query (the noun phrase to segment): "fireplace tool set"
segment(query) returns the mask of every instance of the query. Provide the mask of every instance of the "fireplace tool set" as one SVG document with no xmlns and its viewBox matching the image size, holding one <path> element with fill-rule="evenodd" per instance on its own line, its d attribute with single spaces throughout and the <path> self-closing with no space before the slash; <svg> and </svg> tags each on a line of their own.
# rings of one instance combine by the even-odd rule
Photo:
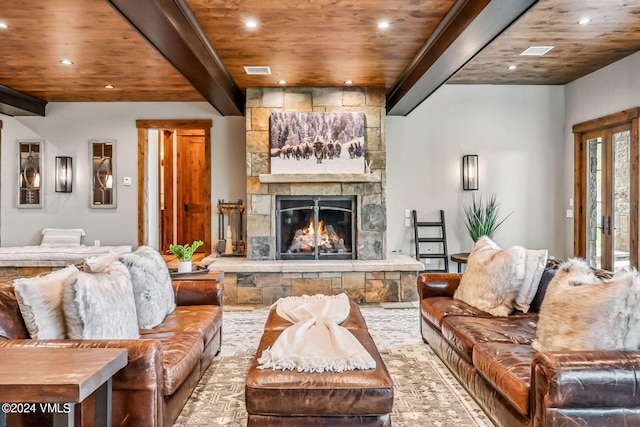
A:
<svg viewBox="0 0 640 427">
<path fill-rule="evenodd" d="M 229 202 L 219 199 L 218 204 L 216 209 L 218 214 L 218 243 L 217 248 L 220 256 L 245 256 L 245 243 L 243 239 L 243 226 L 242 219 L 244 208 L 242 198 L 236 202 Z"/>
</svg>

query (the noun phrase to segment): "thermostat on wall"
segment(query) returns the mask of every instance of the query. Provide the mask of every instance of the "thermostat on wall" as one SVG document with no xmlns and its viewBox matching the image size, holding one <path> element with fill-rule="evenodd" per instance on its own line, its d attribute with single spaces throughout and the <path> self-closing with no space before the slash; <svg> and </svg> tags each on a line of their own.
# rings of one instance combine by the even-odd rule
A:
<svg viewBox="0 0 640 427">
<path fill-rule="evenodd" d="M 126 186 L 130 186 L 132 182 L 131 177 L 124 177 L 123 180 L 123 184 Z"/>
</svg>

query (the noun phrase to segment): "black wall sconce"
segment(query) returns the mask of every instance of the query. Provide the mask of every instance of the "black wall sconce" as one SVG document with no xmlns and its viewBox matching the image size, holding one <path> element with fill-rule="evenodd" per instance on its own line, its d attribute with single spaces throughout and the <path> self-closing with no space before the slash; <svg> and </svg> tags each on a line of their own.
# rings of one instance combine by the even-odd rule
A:
<svg viewBox="0 0 640 427">
<path fill-rule="evenodd" d="M 68 193 L 72 192 L 73 171 L 72 164 L 72 157 L 55 157 L 55 191 L 58 192 Z"/>
<path fill-rule="evenodd" d="M 478 190 L 478 155 L 464 155 L 462 159 L 462 178 L 463 190 Z"/>
</svg>

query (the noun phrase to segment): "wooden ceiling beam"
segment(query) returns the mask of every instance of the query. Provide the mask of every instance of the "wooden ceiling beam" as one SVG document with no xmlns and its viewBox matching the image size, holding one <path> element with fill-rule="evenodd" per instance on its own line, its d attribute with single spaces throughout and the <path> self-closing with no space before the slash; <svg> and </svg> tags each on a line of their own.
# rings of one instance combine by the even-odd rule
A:
<svg viewBox="0 0 640 427">
<path fill-rule="evenodd" d="M 405 116 L 412 111 L 493 40 L 539 0 L 458 0 L 429 39 L 387 93 L 386 107 L 388 115 Z"/>
<path fill-rule="evenodd" d="M 45 110 L 47 102 L 41 99 L 13 89 L 7 86 L 0 85 L 0 113 L 12 116 L 45 116 Z"/>
<path fill-rule="evenodd" d="M 244 112 L 245 96 L 237 86 L 220 60 L 185 0 L 106 0 L 181 73 L 206 100 L 223 115 L 242 116 Z"/>
</svg>

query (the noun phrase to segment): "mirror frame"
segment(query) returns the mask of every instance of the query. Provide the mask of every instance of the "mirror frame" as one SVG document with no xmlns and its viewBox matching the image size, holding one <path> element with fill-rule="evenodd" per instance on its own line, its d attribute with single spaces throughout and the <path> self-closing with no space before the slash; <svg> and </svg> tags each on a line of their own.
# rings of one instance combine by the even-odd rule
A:
<svg viewBox="0 0 640 427">
<path fill-rule="evenodd" d="M 44 206 L 44 195 L 43 188 L 45 180 L 44 167 L 44 140 L 40 139 L 27 139 L 23 140 L 18 140 L 18 164 L 17 187 L 17 208 L 40 208 Z M 23 165 L 22 151 L 21 149 L 23 145 L 38 145 L 38 154 L 37 159 L 35 162 L 36 173 L 38 175 L 38 188 L 30 190 L 28 184 L 23 186 L 26 178 L 23 179 L 24 174 Z M 22 202 L 22 194 L 23 190 L 27 191 L 33 191 L 37 192 L 39 202 L 35 203 Z"/>
<path fill-rule="evenodd" d="M 89 202 L 91 208 L 102 209 L 116 208 L 116 189 L 117 185 L 116 170 L 116 141 L 112 139 L 93 139 L 89 141 L 89 176 L 92 178 L 89 180 L 90 186 L 90 198 Z M 95 162 L 99 158 L 93 159 L 94 147 L 100 144 L 107 145 L 111 145 L 110 170 L 111 174 L 111 187 L 108 187 L 108 180 L 101 186 L 103 191 L 108 188 L 111 190 L 111 202 L 109 203 L 99 202 L 98 204 L 95 198 L 96 191 L 101 191 L 101 188 L 96 188 L 96 180 L 102 184 L 102 182 L 97 176 L 101 166 L 105 164 L 106 159 L 110 158 L 102 156 L 102 159 L 96 166 Z"/>
</svg>

